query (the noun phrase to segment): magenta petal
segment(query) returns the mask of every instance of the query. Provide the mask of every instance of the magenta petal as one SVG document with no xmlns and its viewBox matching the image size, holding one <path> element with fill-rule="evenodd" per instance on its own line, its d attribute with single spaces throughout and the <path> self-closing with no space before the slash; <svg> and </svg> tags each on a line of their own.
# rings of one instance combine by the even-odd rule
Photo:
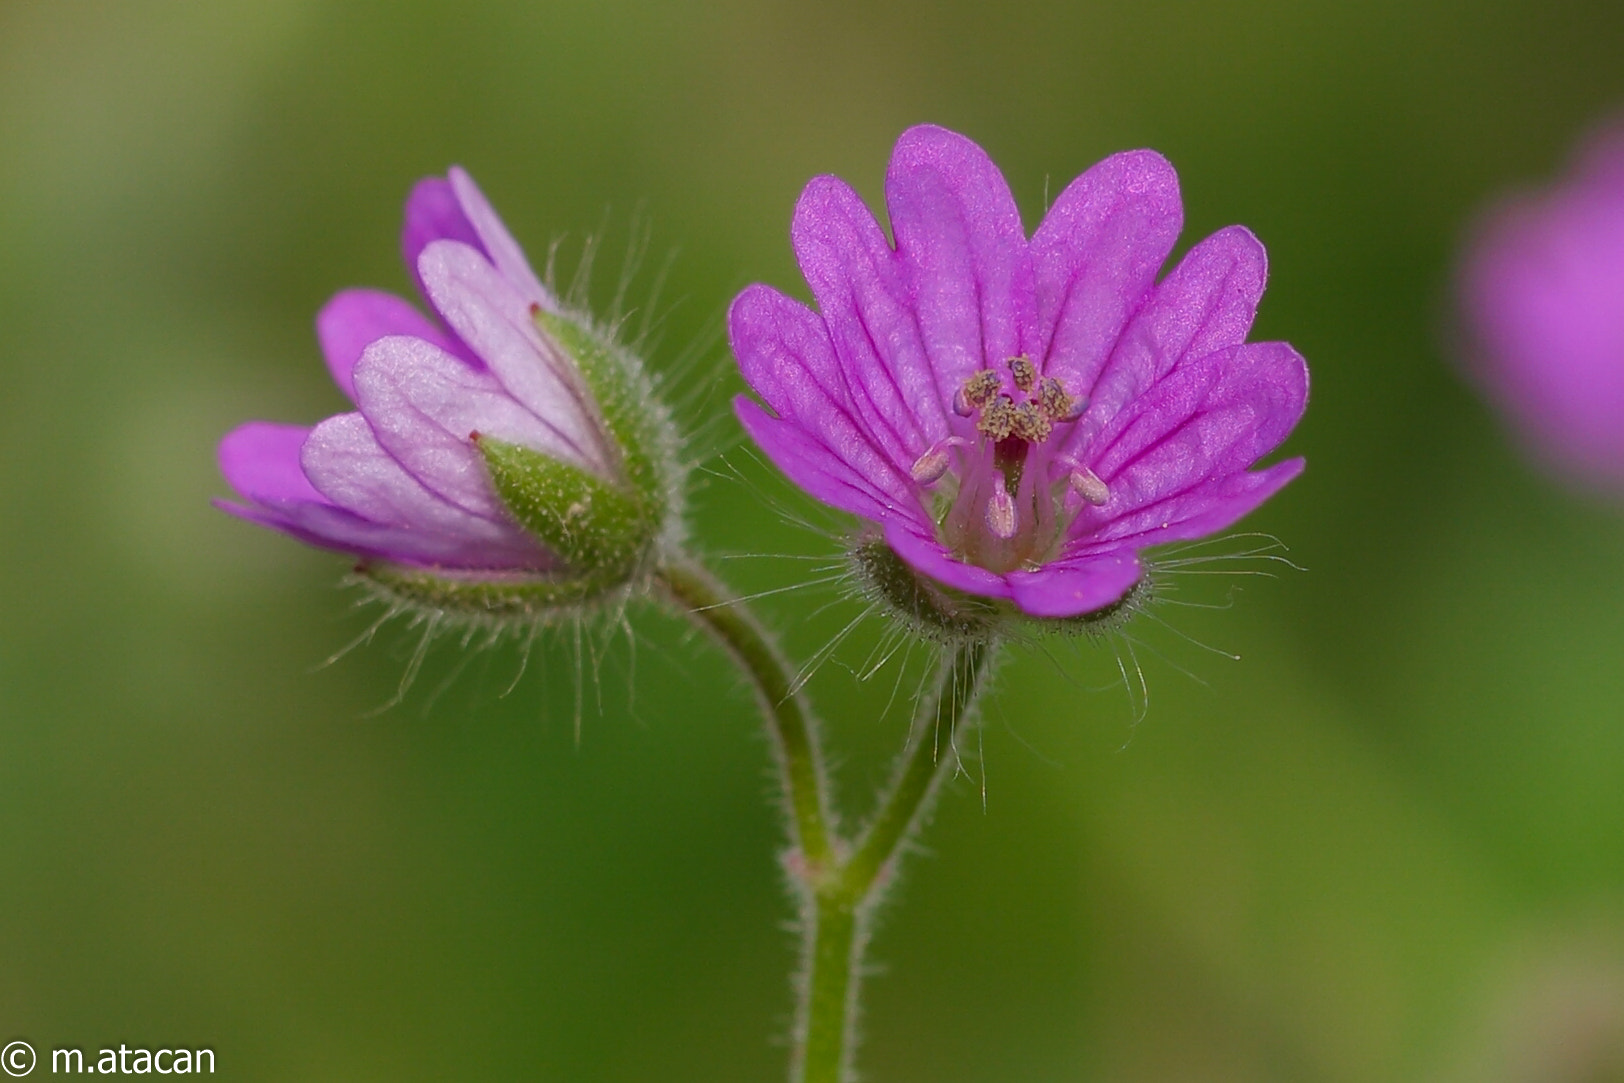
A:
<svg viewBox="0 0 1624 1083">
<path fill-rule="evenodd" d="M 351 289 L 339 293 L 324 306 L 317 316 L 317 334 L 333 379 L 351 401 L 355 401 L 353 370 L 367 346 L 381 338 L 396 335 L 405 335 L 423 339 L 450 353 L 464 356 L 464 348 L 406 300 L 389 293 L 366 289 Z M 464 360 L 478 367 L 478 361 L 465 356 Z"/>
<path fill-rule="evenodd" d="M 735 412 L 746 431 L 773 463 L 802 488 L 819 500 L 865 518 L 881 520 L 894 515 L 912 515 L 923 521 L 924 512 L 916 507 L 909 509 L 900 502 L 910 498 L 891 495 L 876 487 L 872 480 L 793 424 L 772 417 L 753 400 L 740 396 L 734 400 Z"/>
<path fill-rule="evenodd" d="M 323 497 L 311 484 L 300 466 L 301 448 L 312 430 L 308 427 L 259 422 L 250 422 L 235 429 L 222 439 L 218 449 L 218 460 L 221 471 L 234 490 L 249 500 L 257 503 L 272 504 L 294 501 L 322 501 Z"/>
<path fill-rule="evenodd" d="M 1624 317 L 1624 175 L 1610 188 L 1593 181 L 1558 190 L 1544 200 L 1527 199 L 1508 205 L 1489 218 L 1471 252 L 1463 282 L 1463 304 L 1479 347 L 1472 358 L 1489 393 L 1541 454 L 1583 480 L 1617 490 L 1624 481 Z"/>
<path fill-rule="evenodd" d="M 780 417 L 807 432 L 881 492 L 898 502 L 910 500 L 911 483 L 907 478 L 907 450 L 887 444 L 866 428 L 853 409 L 851 390 L 847 386 L 822 322 L 802 305 L 763 285 L 742 292 L 729 311 L 729 336 L 746 379 Z"/>
<path fill-rule="evenodd" d="M 1050 208 L 1031 241 L 1037 304 L 1038 354 L 1044 358 L 1043 369 L 1075 394 L 1089 394 L 1127 321 L 1147 293 L 1182 228 L 1182 211 L 1176 174 L 1168 161 L 1150 150 L 1119 153 L 1093 166 L 1069 185 Z"/>
<path fill-rule="evenodd" d="M 1032 266 L 1020 217 L 1003 176 L 979 146 L 958 134 L 932 126 L 920 126 L 907 130 L 896 144 L 887 177 L 886 196 L 901 265 L 924 346 L 944 403 L 973 372 L 1024 353 L 1035 355 Z"/>
<path fill-rule="evenodd" d="M 469 245 L 477 249 L 481 247 L 479 235 L 463 211 L 456 193 L 448 180 L 438 177 L 427 177 L 417 183 L 408 198 L 401 240 L 402 255 L 421 292 L 427 297 L 418 269 L 418 261 L 423 249 L 437 240 L 450 240 Z"/>
<path fill-rule="evenodd" d="M 1076 616 L 1100 610 L 1121 600 L 1143 575 L 1139 562 L 1131 551 L 1122 550 L 1078 560 L 1067 560 L 1050 564 L 1037 571 L 1015 571 L 1008 576 L 1014 602 L 1029 615 L 1042 618 L 1060 618 Z"/>
<path fill-rule="evenodd" d="M 1090 433 L 1109 423 L 1125 405 L 1179 365 L 1243 342 L 1254 319 L 1266 278 L 1266 257 L 1262 245 L 1244 227 L 1230 227 L 1207 238 L 1189 252 L 1171 274 L 1158 285 L 1124 331 L 1091 392 L 1089 410 L 1073 438 L 1073 447 L 1085 445 Z"/>
<path fill-rule="evenodd" d="M 809 182 L 797 205 L 791 233 L 798 261 L 811 289 L 865 426 L 911 459 L 948 434 L 947 398 L 938 387 L 898 270 L 896 255 L 871 213 L 852 189 L 837 178 L 825 176 Z"/>
<path fill-rule="evenodd" d="M 893 518 L 884 523 L 884 539 L 895 553 L 916 570 L 953 588 L 984 596 L 1006 598 L 1011 596 L 1011 587 L 1006 578 L 979 567 L 955 559 L 934 539 L 920 532 L 920 524 Z"/>
<path fill-rule="evenodd" d="M 834 177 L 814 178 L 796 206 L 794 248 L 822 316 L 762 285 L 741 292 L 730 313 L 730 336 L 742 374 L 767 407 L 741 399 L 736 408 L 746 428 L 787 473 L 816 497 L 878 523 L 893 551 L 923 575 L 959 590 L 1013 601 L 1030 616 L 1075 616 L 1110 607 L 1140 579 L 1139 548 L 1225 528 L 1297 474 L 1301 460 L 1247 472 L 1289 434 L 1307 403 L 1307 372 L 1301 358 L 1285 343 L 1246 344 L 1267 274 L 1264 249 L 1246 229 L 1231 226 L 1196 245 L 1159 286 L 1155 281 L 1183 222 L 1177 179 L 1168 162 L 1149 150 L 1116 155 L 1069 185 L 1028 245 L 1004 179 L 978 147 L 954 133 L 923 126 L 905 133 L 894 152 L 886 187 L 895 248 L 852 189 Z"/>
<path fill-rule="evenodd" d="M 1285 343 L 1251 343 L 1183 365 L 1125 408 L 1091 451 L 1088 462 L 1111 489 L 1111 500 L 1101 513 L 1113 517 L 1213 479 L 1242 471 L 1278 446 L 1295 425 L 1307 404 L 1307 367 L 1296 352 Z"/>
<path fill-rule="evenodd" d="M 1204 537 L 1231 526 L 1301 474 L 1305 461 L 1298 458 L 1277 463 L 1263 470 L 1215 479 L 1120 517 L 1072 549 L 1078 556 L 1105 552 L 1124 547 L 1135 549 Z"/>
<path fill-rule="evenodd" d="M 471 540 L 443 534 L 379 524 L 329 504 L 301 503 L 279 508 L 246 507 L 217 500 L 216 506 L 242 519 L 283 532 L 312 545 L 364 557 L 430 567 L 547 570 L 549 566 L 545 556 L 538 558 L 534 550 L 517 551 L 508 546 Z"/>
</svg>

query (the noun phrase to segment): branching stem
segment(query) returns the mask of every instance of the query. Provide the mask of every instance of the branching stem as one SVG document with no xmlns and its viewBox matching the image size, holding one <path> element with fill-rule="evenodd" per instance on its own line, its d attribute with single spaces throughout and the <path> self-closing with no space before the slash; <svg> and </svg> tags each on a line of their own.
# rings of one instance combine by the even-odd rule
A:
<svg viewBox="0 0 1624 1083">
<path fill-rule="evenodd" d="M 945 648 L 934 696 L 922 702 L 906 750 L 872 820 L 853 843 L 838 837 L 830 813 L 829 784 L 815 719 L 793 682 L 793 671 L 745 602 L 732 596 L 710 572 L 689 559 L 662 567 L 658 577 L 673 603 L 718 638 L 751 679 L 772 736 L 793 837 L 787 865 L 802 895 L 803 968 L 790 1077 L 797 1083 L 846 1083 L 851 1073 L 861 963 L 874 910 L 905 843 L 919 827 L 944 780 L 958 768 L 956 743 L 997 654 L 997 644 L 976 640 Z"/>
</svg>

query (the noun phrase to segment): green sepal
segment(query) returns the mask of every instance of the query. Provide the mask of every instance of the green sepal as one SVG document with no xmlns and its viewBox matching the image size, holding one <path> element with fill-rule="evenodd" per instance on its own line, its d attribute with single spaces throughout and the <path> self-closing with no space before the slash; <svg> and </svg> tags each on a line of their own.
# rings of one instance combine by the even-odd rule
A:
<svg viewBox="0 0 1624 1083">
<path fill-rule="evenodd" d="M 627 481 L 656 520 L 662 519 L 668 500 L 668 485 L 657 465 L 661 458 L 670 455 L 661 438 L 666 429 L 666 419 L 641 383 L 630 359 L 620 354 L 616 347 L 588 324 L 568 315 L 537 309 L 533 316 L 543 334 L 555 340 L 575 365 L 621 457 L 620 467 Z"/>
<path fill-rule="evenodd" d="M 1117 628 L 1147 603 L 1153 590 L 1149 575 L 1143 576 L 1118 600 L 1097 610 L 1071 617 L 1049 618 L 1031 616 L 1007 600 L 967 593 L 924 575 L 907 563 L 881 538 L 871 537 L 855 541 L 847 557 L 866 594 L 922 637 L 948 643 L 988 642 L 1031 635 L 1102 636 Z"/>
<path fill-rule="evenodd" d="M 364 584 L 384 601 L 420 610 L 432 610 L 476 622 L 539 621 L 568 612 L 604 592 L 606 586 L 594 579 L 545 573 L 466 572 L 430 570 L 383 563 L 364 563 L 355 569 L 356 581 Z"/>
<path fill-rule="evenodd" d="M 659 517 L 640 493 L 635 493 L 573 465 L 525 447 L 482 436 L 476 440 L 498 494 L 514 519 L 564 561 L 570 576 L 597 587 L 625 581 L 638 571 L 659 530 Z"/>
</svg>

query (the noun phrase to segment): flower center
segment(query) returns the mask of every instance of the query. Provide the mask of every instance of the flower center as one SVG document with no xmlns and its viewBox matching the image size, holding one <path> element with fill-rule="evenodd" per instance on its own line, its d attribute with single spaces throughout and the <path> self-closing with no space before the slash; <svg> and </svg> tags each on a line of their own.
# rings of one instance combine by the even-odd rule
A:
<svg viewBox="0 0 1624 1083">
<path fill-rule="evenodd" d="M 1087 399 L 1070 395 L 1057 378 L 1041 375 L 1030 358 L 1019 356 L 1006 360 L 1007 375 L 991 367 L 972 374 L 953 396 L 954 413 L 973 422 L 973 436 L 953 435 L 939 441 L 916 459 L 911 471 L 936 524 L 938 539 L 961 560 L 1001 573 L 1020 568 L 1036 568 L 1056 556 L 1067 527 L 1084 505 L 1101 506 L 1109 500 L 1109 488 L 1088 468 L 1058 453 L 1050 438 L 1082 416 Z"/>
</svg>

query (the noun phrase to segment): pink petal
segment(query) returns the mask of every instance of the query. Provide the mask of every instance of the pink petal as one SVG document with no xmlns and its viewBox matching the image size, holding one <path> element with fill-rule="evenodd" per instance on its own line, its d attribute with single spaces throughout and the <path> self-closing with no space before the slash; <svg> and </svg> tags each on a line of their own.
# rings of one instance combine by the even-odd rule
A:
<svg viewBox="0 0 1624 1083">
<path fill-rule="evenodd" d="M 360 409 L 383 448 L 426 487 L 468 513 L 501 523 L 509 519 L 489 480 L 483 457 L 470 438 L 475 432 L 574 462 L 573 447 L 516 401 L 488 372 L 475 372 L 450 355 L 419 339 L 399 337 L 382 339 L 368 348 L 355 372 Z"/>
<path fill-rule="evenodd" d="M 1286 460 L 1259 471 L 1235 474 L 1209 481 L 1118 518 L 1096 534 L 1080 539 L 1069 548 L 1066 560 L 1124 548 L 1136 550 L 1151 546 L 1200 538 L 1230 527 L 1303 472 L 1303 458 Z"/>
<path fill-rule="evenodd" d="M 802 272 L 811 288 L 865 427 L 911 460 L 948 433 L 948 409 L 924 349 L 895 254 L 873 216 L 852 189 L 836 177 L 817 177 L 807 185 L 796 207 L 791 235 Z"/>
<path fill-rule="evenodd" d="M 906 474 L 907 464 L 896 460 L 901 448 L 887 449 L 862 423 L 856 414 L 822 321 L 802 305 L 764 286 L 754 286 L 739 294 L 729 312 L 730 340 L 746 380 L 780 417 L 805 431 L 879 490 L 898 503 L 909 502 L 913 487 Z"/>
<path fill-rule="evenodd" d="M 1036 354 L 1032 264 L 1019 214 L 1003 177 L 982 149 L 961 135 L 934 126 L 920 126 L 907 130 L 896 144 L 886 182 L 887 203 L 904 278 L 941 401 L 946 402 L 969 375 L 1023 353 Z"/>
<path fill-rule="evenodd" d="M 1266 257 L 1262 246 L 1247 229 L 1229 226 L 1195 246 L 1153 292 L 1120 337 L 1091 394 L 1088 410 L 1069 442 L 1075 450 L 1083 446 L 1124 407 L 1178 365 L 1244 342 L 1253 321 L 1266 279 Z"/>
<path fill-rule="evenodd" d="M 334 504 L 380 524 L 453 535 L 466 541 L 504 545 L 512 549 L 535 548 L 523 531 L 509 520 L 494 521 L 468 513 L 429 490 L 382 448 L 364 417 L 356 412 L 327 419 L 315 428 L 303 447 L 302 464 L 313 485 Z"/>
<path fill-rule="evenodd" d="M 1091 450 L 1086 461 L 1111 490 L 1110 502 L 1102 509 L 1084 511 L 1074 529 L 1086 529 L 1093 520 L 1110 519 L 1211 480 L 1239 473 L 1276 447 L 1297 423 L 1307 403 L 1307 369 L 1301 357 L 1286 343 L 1253 343 L 1232 348 L 1182 366 L 1127 406 Z"/>
<path fill-rule="evenodd" d="M 533 321 L 531 305 L 481 254 L 466 245 L 443 241 L 430 244 L 420 256 L 419 268 L 432 303 L 463 341 L 484 361 L 492 374 L 513 397 L 556 434 L 560 457 L 605 474 L 609 460 L 597 427 L 586 406 L 584 392 L 578 389 L 572 361 L 560 355 L 556 344 L 542 338 Z"/>
<path fill-rule="evenodd" d="M 381 338 L 394 335 L 406 335 L 423 339 L 450 353 L 462 355 L 465 349 L 406 300 L 385 292 L 367 289 L 350 289 L 335 295 L 319 312 L 316 323 L 318 337 L 333 379 L 351 401 L 355 401 L 353 369 L 366 347 Z"/>
<path fill-rule="evenodd" d="M 1037 303 L 1037 355 L 1044 358 L 1043 371 L 1059 379 L 1074 394 L 1090 393 L 1124 326 L 1144 299 L 1183 226 L 1176 173 L 1165 159 L 1150 150 L 1114 154 L 1075 179 L 1053 204 L 1031 241 Z"/>
<path fill-rule="evenodd" d="M 840 509 L 871 520 L 881 520 L 898 515 L 910 516 L 924 523 L 925 517 L 915 502 L 883 491 L 874 485 L 871 479 L 815 440 L 801 427 L 772 417 L 758 404 L 744 395 L 734 399 L 735 412 L 746 431 L 773 463 L 801 487 L 816 498 Z"/>
<path fill-rule="evenodd" d="M 539 304 L 546 310 L 556 311 L 556 301 L 536 277 L 520 247 L 470 176 L 458 166 L 449 170 L 449 182 L 464 216 L 478 237 L 483 252 L 501 275 L 518 290 L 527 302 Z"/>
<path fill-rule="evenodd" d="M 252 502 L 274 504 L 292 501 L 323 501 L 320 493 L 313 487 L 301 468 L 300 459 L 302 446 L 312 430 L 308 427 L 261 422 L 250 422 L 235 429 L 222 439 L 218 449 L 218 461 L 222 473 L 234 490 Z"/>
<path fill-rule="evenodd" d="M 1078 560 L 1068 560 L 1052 563 L 1036 571 L 1014 571 L 1008 577 L 1014 602 L 1024 611 L 1034 617 L 1057 618 L 1077 616 L 1105 608 L 1120 600 L 1142 576 L 1140 564 L 1132 551 L 1118 551 Z"/>
<path fill-rule="evenodd" d="M 1007 578 L 975 565 L 967 564 L 954 558 L 928 531 L 928 522 L 921 531 L 920 524 L 892 517 L 883 521 L 885 541 L 895 553 L 916 570 L 951 587 L 983 596 L 1007 598 L 1013 593 Z"/>
</svg>

